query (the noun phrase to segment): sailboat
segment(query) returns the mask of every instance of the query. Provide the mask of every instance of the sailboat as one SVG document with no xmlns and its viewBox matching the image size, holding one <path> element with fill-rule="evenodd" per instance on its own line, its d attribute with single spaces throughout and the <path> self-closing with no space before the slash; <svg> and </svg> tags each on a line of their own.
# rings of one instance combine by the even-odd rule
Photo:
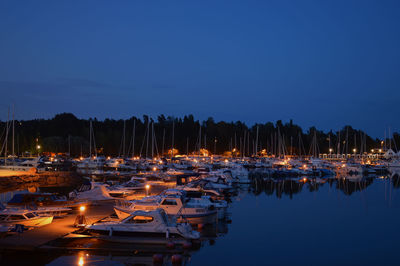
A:
<svg viewBox="0 0 400 266">
<path fill-rule="evenodd" d="M 37 171 L 37 167 L 39 163 L 39 158 L 28 159 L 18 163 L 15 159 L 18 157 L 15 154 L 15 126 L 14 111 L 13 109 L 12 120 L 9 119 L 10 114 L 10 110 L 8 110 L 8 119 L 6 123 L 5 132 L 5 136 L 3 144 L 0 153 L 4 151 L 4 164 L 0 166 L 0 177 L 14 176 L 31 175 L 35 174 Z M 9 132 L 12 128 L 12 154 L 8 156 L 8 142 Z"/>
</svg>

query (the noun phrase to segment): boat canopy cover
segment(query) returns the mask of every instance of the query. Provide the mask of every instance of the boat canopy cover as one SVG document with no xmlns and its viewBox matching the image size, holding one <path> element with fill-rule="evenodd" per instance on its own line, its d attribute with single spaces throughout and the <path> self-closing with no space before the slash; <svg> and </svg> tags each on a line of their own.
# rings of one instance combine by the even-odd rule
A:
<svg viewBox="0 0 400 266">
<path fill-rule="evenodd" d="M 7 203 L 24 203 L 24 194 L 17 194 L 13 196 L 13 198 Z"/>
<path fill-rule="evenodd" d="M 57 197 L 55 195 L 49 194 L 41 194 L 25 193 L 21 193 L 19 194 L 15 194 L 11 200 L 7 203 L 12 204 L 27 203 L 35 201 L 53 201 L 57 200 Z"/>
</svg>

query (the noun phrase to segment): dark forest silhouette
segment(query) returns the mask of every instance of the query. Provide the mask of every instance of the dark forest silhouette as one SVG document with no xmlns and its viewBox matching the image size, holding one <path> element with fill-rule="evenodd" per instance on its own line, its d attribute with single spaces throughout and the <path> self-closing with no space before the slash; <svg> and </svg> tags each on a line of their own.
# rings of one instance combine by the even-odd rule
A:
<svg viewBox="0 0 400 266">
<path fill-rule="evenodd" d="M 382 145 L 380 140 L 372 138 L 362 131 L 354 129 L 350 126 L 346 126 L 337 132 L 323 132 L 315 127 L 311 127 L 305 131 L 291 121 L 284 123 L 280 120 L 275 123 L 255 124 L 249 127 L 244 122 L 216 122 L 211 117 L 204 121 L 195 120 L 194 115 L 188 115 L 181 118 L 159 115 L 156 120 L 146 115 L 141 118 L 132 117 L 127 120 L 121 120 L 107 119 L 100 121 L 95 118 L 92 121 L 97 150 L 100 154 L 116 156 L 121 155 L 132 156 L 132 144 L 133 126 L 135 120 L 135 156 L 145 155 L 146 145 L 142 145 L 146 139 L 146 131 L 150 131 L 154 127 L 155 150 L 160 154 L 162 151 L 164 142 L 164 154 L 172 145 L 172 130 L 174 126 L 174 147 L 182 154 L 198 151 L 199 147 L 200 124 L 201 122 L 201 148 L 205 148 L 212 153 L 222 154 L 235 148 L 249 157 L 257 151 L 266 150 L 268 154 L 284 155 L 282 154 L 305 155 L 316 153 L 329 153 L 329 147 L 333 153 L 353 153 L 353 149 L 357 148 L 357 153 L 369 151 Z M 89 152 L 89 132 L 90 124 L 89 119 L 79 119 L 71 113 L 61 113 L 50 119 L 38 119 L 23 121 L 15 121 L 15 151 L 19 154 L 28 151 L 33 153 L 37 152 L 36 146 L 40 144 L 40 152 L 54 152 L 61 153 L 70 151 L 73 156 L 81 155 L 86 156 Z M 6 122 L 0 122 L 1 133 L 0 144 L 4 145 Z M 391 142 L 394 150 L 397 150 L 396 143 L 400 143 L 400 135 L 395 133 Z M 9 131 L 8 143 L 9 151 L 11 146 L 11 127 Z M 124 122 L 125 124 L 125 145 L 123 145 L 123 136 Z"/>
</svg>

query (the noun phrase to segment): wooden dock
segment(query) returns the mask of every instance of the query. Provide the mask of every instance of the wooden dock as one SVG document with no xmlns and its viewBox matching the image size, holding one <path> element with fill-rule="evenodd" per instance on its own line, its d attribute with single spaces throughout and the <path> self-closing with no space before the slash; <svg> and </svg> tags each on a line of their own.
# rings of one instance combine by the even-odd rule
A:
<svg viewBox="0 0 400 266">
<path fill-rule="evenodd" d="M 77 228 L 73 226 L 78 212 L 70 214 L 65 217 L 53 220 L 51 224 L 20 233 L 13 234 L 0 239 L 0 250 L 34 250 L 39 248 L 49 242 L 65 236 L 77 230 Z M 99 205 L 90 206 L 85 212 L 86 219 L 88 224 L 93 223 L 106 217 L 113 213 L 113 202 L 105 202 Z"/>
</svg>

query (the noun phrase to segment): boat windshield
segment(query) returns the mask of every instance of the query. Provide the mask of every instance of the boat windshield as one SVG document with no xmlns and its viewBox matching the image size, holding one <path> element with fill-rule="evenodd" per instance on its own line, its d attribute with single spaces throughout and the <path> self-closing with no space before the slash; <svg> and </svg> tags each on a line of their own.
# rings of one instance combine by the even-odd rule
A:
<svg viewBox="0 0 400 266">
<path fill-rule="evenodd" d="M 175 199 L 164 199 L 164 202 L 163 200 L 162 205 L 177 205 L 177 203 Z"/>
<path fill-rule="evenodd" d="M 129 223 L 133 223 L 137 224 L 148 223 L 152 222 L 155 219 L 151 216 L 145 216 L 137 215 L 132 217 L 125 222 Z"/>
<path fill-rule="evenodd" d="M 33 218 L 36 216 L 32 213 L 27 213 L 24 215 L 28 218 Z"/>
</svg>

